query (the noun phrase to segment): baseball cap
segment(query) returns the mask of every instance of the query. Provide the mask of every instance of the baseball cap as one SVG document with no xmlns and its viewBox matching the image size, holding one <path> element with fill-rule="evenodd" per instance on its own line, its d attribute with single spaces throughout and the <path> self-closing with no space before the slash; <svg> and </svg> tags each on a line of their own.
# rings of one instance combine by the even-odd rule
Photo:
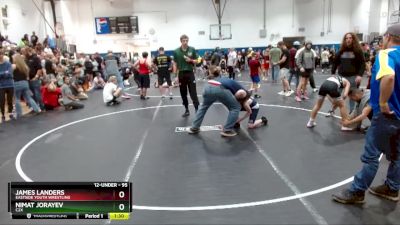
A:
<svg viewBox="0 0 400 225">
<path fill-rule="evenodd" d="M 399 36 L 400 38 L 400 24 L 396 24 L 394 25 L 393 25 L 387 28 L 387 31 L 384 33 L 387 34 L 395 36 Z"/>
</svg>

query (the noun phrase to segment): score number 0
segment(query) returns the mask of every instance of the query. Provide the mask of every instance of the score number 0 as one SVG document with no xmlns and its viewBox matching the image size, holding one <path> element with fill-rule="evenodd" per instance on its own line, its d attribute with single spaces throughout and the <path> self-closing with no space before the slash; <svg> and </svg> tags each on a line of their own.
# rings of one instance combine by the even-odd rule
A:
<svg viewBox="0 0 400 225">
<path fill-rule="evenodd" d="M 125 192 L 123 191 L 121 191 L 118 193 L 118 197 L 121 199 L 123 199 L 125 196 Z M 122 211 L 125 209 L 125 205 L 121 203 L 120 205 L 119 203 L 119 210 Z"/>
</svg>

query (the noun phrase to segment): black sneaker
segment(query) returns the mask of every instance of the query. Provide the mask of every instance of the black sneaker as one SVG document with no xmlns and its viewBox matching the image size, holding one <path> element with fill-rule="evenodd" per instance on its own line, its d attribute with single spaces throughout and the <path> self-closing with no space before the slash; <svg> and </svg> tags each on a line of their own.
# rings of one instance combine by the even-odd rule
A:
<svg viewBox="0 0 400 225">
<path fill-rule="evenodd" d="M 116 100 L 115 102 L 114 100 L 114 103 L 115 105 L 119 105 L 121 102 Z"/>
<path fill-rule="evenodd" d="M 324 116 L 328 118 L 330 117 L 334 117 L 335 114 L 334 111 L 330 110 L 327 112 L 328 114 Z"/>
<path fill-rule="evenodd" d="M 189 110 L 186 110 L 182 116 L 183 117 L 188 117 L 190 114 Z"/>
<path fill-rule="evenodd" d="M 351 192 L 350 190 L 346 189 L 345 189 L 340 192 L 336 194 L 333 194 L 332 197 L 334 201 L 344 204 L 359 204 L 364 203 L 365 192 L 360 191 L 358 192 Z"/>
<path fill-rule="evenodd" d="M 188 132 L 190 134 L 196 134 L 200 132 L 200 129 L 199 128 L 195 128 L 191 127 Z"/>
<path fill-rule="evenodd" d="M 235 129 L 239 129 L 240 127 L 240 123 L 235 123 L 234 127 Z"/>
<path fill-rule="evenodd" d="M 362 128 L 360 128 L 360 132 L 364 134 L 366 134 L 369 128 L 369 126 Z"/>
<path fill-rule="evenodd" d="M 264 126 L 268 125 L 268 119 L 267 118 L 263 116 L 262 118 L 261 116 L 262 123 Z"/>
<path fill-rule="evenodd" d="M 145 98 L 142 94 L 140 97 L 141 100 L 145 100 Z"/>
<path fill-rule="evenodd" d="M 399 201 L 399 191 L 394 191 L 389 188 L 386 184 L 385 184 L 378 186 L 369 188 L 369 192 L 374 195 L 387 199 L 393 201 Z"/>
<path fill-rule="evenodd" d="M 231 130 L 227 131 L 222 131 L 220 134 L 224 137 L 232 137 L 237 135 L 237 133 L 235 131 Z"/>
<path fill-rule="evenodd" d="M 255 93 L 254 98 L 261 98 L 261 96 L 257 94 L 256 95 Z"/>
</svg>

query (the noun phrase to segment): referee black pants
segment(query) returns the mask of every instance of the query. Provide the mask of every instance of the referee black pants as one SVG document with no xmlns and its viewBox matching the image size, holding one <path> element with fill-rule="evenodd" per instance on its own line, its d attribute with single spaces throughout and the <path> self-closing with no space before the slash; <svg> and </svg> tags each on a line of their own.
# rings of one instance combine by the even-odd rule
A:
<svg viewBox="0 0 400 225">
<path fill-rule="evenodd" d="M 181 71 L 178 76 L 180 85 L 180 92 L 184 107 L 188 110 L 188 104 L 189 106 L 187 95 L 188 90 L 194 106 L 197 111 L 199 104 L 199 103 L 197 95 L 196 86 L 196 80 L 193 71 Z"/>
</svg>

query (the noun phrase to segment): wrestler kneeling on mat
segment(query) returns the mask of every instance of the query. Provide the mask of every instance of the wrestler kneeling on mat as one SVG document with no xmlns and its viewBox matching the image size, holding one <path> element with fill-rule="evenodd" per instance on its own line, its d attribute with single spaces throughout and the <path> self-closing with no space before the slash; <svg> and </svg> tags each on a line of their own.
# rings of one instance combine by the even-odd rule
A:
<svg viewBox="0 0 400 225">
<path fill-rule="evenodd" d="M 356 130 L 365 131 L 366 127 L 362 128 L 363 121 L 366 119 L 372 120 L 373 113 L 372 112 L 372 108 L 369 103 L 370 99 L 370 91 L 368 90 L 364 90 L 356 88 L 351 88 L 348 95 L 350 99 L 356 103 L 356 105 L 348 120 L 344 120 L 342 123 L 342 130 L 345 131 L 351 131 Z"/>
<path fill-rule="evenodd" d="M 324 81 L 320 88 L 319 93 L 319 97 L 312 111 L 311 110 L 311 115 L 306 127 L 311 128 L 317 125 L 315 121 L 317 114 L 323 105 L 324 101 L 327 96 L 331 97 L 334 107 L 339 107 L 341 116 L 343 121 L 347 120 L 348 117 L 347 110 L 344 104 L 344 100 L 347 98 L 350 88 L 350 82 L 346 79 L 338 75 L 333 75 Z"/>
<path fill-rule="evenodd" d="M 246 97 L 246 98 L 242 100 L 241 100 L 237 98 L 237 99 L 241 104 L 242 108 L 241 111 L 246 111 L 246 113 L 240 118 L 239 118 L 234 127 L 236 128 L 240 128 L 240 122 L 249 117 L 248 125 L 248 129 L 252 129 L 267 125 L 268 121 L 266 117 L 262 116 L 261 119 L 257 120 L 257 116 L 259 111 L 259 105 L 257 101 L 252 97 L 251 98 L 251 94 L 244 90 L 239 90 L 235 95 L 235 97 L 239 97 L 244 95 L 245 93 Z"/>
</svg>

